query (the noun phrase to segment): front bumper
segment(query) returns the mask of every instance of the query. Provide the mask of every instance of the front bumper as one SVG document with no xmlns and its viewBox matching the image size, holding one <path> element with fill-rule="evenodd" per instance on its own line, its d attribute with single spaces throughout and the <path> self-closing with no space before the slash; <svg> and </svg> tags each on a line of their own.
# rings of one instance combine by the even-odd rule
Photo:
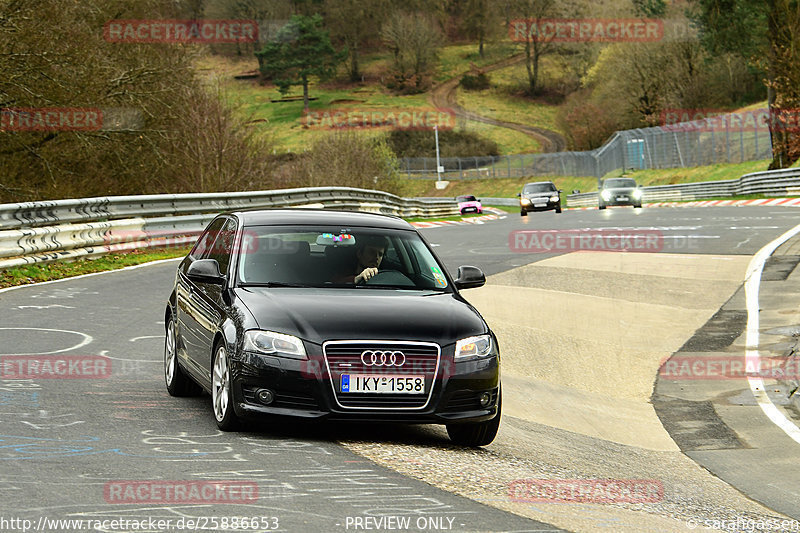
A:
<svg viewBox="0 0 800 533">
<path fill-rule="evenodd" d="M 642 201 L 641 196 L 636 197 L 632 194 L 626 193 L 615 193 L 607 200 L 600 198 L 600 205 L 613 206 L 634 206 L 641 205 Z"/>
<path fill-rule="evenodd" d="M 521 210 L 529 211 L 541 211 L 552 210 L 560 207 L 561 204 L 560 197 L 558 201 L 553 201 L 548 198 L 531 198 L 529 203 L 526 204 L 520 203 Z"/>
<path fill-rule="evenodd" d="M 435 374 L 431 373 L 426 382 L 426 398 L 418 397 L 419 402 L 415 406 L 410 394 L 400 398 L 382 398 L 376 394 L 360 393 L 347 395 L 351 402 L 343 401 L 339 392 L 341 372 L 335 369 L 330 370 L 324 355 L 312 356 L 304 361 L 268 356 L 246 354 L 230 361 L 234 409 L 238 417 L 249 418 L 264 416 L 285 416 L 312 419 L 382 422 L 425 423 L 443 424 L 489 420 L 496 415 L 500 384 L 498 355 L 472 361 L 454 363 L 451 354 L 441 356 Z M 267 405 L 259 401 L 257 395 L 258 389 L 268 389 L 274 394 L 274 400 Z M 490 402 L 483 407 L 479 401 L 484 392 L 490 396 Z M 412 407 L 402 407 L 403 402 L 410 403 Z"/>
</svg>

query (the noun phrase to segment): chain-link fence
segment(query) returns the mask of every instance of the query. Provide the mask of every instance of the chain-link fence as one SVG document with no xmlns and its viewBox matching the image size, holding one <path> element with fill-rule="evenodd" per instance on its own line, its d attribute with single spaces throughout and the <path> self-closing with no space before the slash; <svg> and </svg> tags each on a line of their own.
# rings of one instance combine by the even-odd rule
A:
<svg viewBox="0 0 800 533">
<path fill-rule="evenodd" d="M 734 163 L 772 158 L 772 148 L 769 130 L 765 124 L 757 122 L 764 115 L 753 112 L 755 120 L 743 120 L 741 114 L 714 117 L 713 122 L 709 119 L 657 127 L 618 131 L 601 147 L 591 151 L 452 158 L 441 158 L 440 164 L 442 168 L 441 179 L 448 180 L 486 178 L 509 178 L 548 175 L 601 177 L 615 170 L 666 168 L 703 166 L 720 163 Z M 401 162 L 401 172 L 410 179 L 437 179 L 436 158 L 403 158 Z M 737 120 L 728 119 L 735 116 Z"/>
</svg>

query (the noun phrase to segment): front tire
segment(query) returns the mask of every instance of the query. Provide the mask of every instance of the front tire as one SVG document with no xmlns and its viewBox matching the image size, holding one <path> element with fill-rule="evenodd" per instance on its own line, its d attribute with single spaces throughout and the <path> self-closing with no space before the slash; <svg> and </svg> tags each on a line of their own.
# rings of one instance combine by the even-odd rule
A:
<svg viewBox="0 0 800 533">
<path fill-rule="evenodd" d="M 525 209 L 521 209 L 520 214 L 522 216 L 527 216 L 527 211 Z"/>
<path fill-rule="evenodd" d="M 187 376 L 178 363 L 177 352 L 177 341 L 175 319 L 170 316 L 166 331 L 164 354 L 165 383 L 168 393 L 172 396 L 180 397 L 197 395 L 201 392 L 201 388 L 190 378 Z"/>
<path fill-rule="evenodd" d="M 606 206 L 602 204 L 601 204 L 597 207 L 601 210 L 607 209 L 606 208 Z"/>
<path fill-rule="evenodd" d="M 562 211 L 561 205 L 560 204 L 555 208 L 555 212 L 557 213 L 561 213 Z"/>
<path fill-rule="evenodd" d="M 472 447 L 486 446 L 495 440 L 500 424 L 502 405 L 502 394 L 498 400 L 497 413 L 495 417 L 487 421 L 474 423 L 456 424 L 449 424 L 446 426 L 449 438 L 455 444 L 463 446 Z"/>
<path fill-rule="evenodd" d="M 634 208 L 641 208 L 642 206 L 642 204 L 636 204 L 635 203 Z"/>
<path fill-rule="evenodd" d="M 231 431 L 239 428 L 239 420 L 234 411 L 233 398 L 227 352 L 223 342 L 216 347 L 212 371 L 212 404 L 215 418 L 218 428 L 224 431 Z"/>
</svg>

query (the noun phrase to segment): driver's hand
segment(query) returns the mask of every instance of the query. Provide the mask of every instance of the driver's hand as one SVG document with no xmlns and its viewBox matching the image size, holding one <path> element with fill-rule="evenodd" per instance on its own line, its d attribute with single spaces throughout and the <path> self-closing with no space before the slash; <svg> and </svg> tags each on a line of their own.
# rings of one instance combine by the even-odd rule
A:
<svg viewBox="0 0 800 533">
<path fill-rule="evenodd" d="M 370 267 L 366 268 L 359 274 L 354 278 L 354 283 L 356 284 L 360 283 L 365 282 L 374 276 L 378 274 L 378 268 Z"/>
</svg>

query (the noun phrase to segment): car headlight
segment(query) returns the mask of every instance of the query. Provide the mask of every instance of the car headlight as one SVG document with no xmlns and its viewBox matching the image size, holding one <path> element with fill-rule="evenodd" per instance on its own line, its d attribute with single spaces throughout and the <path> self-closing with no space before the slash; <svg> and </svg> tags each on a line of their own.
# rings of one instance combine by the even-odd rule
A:
<svg viewBox="0 0 800 533">
<path fill-rule="evenodd" d="M 607 201 L 611 199 L 611 192 L 609 191 L 602 191 L 601 195 L 603 199 L 603 200 Z"/>
<path fill-rule="evenodd" d="M 298 338 L 293 336 L 275 332 L 260 330 L 250 330 L 245 333 L 244 340 L 244 350 L 250 352 L 261 354 L 298 359 L 308 359 L 302 341 Z"/>
<path fill-rule="evenodd" d="M 558 202 L 559 200 L 559 196 L 551 196 L 550 199 L 551 202 Z"/>
<path fill-rule="evenodd" d="M 634 189 L 632 193 L 632 197 L 639 199 L 642 195 L 642 191 L 638 189 Z"/>
<path fill-rule="evenodd" d="M 455 349 L 455 361 L 457 362 L 476 358 L 485 357 L 491 354 L 492 350 L 492 342 L 491 335 L 483 335 L 470 337 L 457 341 Z"/>
<path fill-rule="evenodd" d="M 531 203 L 530 199 L 526 198 L 521 198 L 520 201 L 521 205 L 528 205 Z"/>
</svg>

